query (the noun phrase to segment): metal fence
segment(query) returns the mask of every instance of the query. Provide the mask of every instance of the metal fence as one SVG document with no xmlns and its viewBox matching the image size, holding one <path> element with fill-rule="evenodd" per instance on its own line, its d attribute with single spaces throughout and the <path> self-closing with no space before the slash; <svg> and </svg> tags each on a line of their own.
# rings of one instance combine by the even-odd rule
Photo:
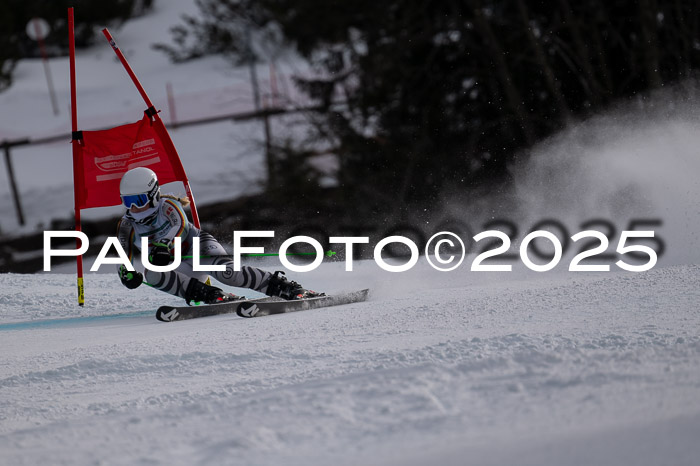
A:
<svg viewBox="0 0 700 466">
<path fill-rule="evenodd" d="M 7 139 L 0 141 L 0 146 L 3 150 L 6 170 L 9 181 L 17 218 L 19 225 L 25 225 L 25 218 L 19 193 L 19 189 L 12 162 L 12 149 L 17 147 L 39 145 L 65 141 L 70 143 L 71 137 L 70 132 L 58 135 L 35 138 Z M 270 117 L 287 114 L 300 113 L 319 110 L 313 106 L 300 107 L 279 107 L 266 108 L 255 111 L 240 112 L 201 118 L 172 122 L 166 125 L 167 129 L 211 124 L 223 121 L 232 121 L 237 122 L 260 118 L 269 129 L 268 121 Z M 265 133 L 266 161 L 272 156 L 269 152 L 271 135 L 268 128 Z"/>
</svg>

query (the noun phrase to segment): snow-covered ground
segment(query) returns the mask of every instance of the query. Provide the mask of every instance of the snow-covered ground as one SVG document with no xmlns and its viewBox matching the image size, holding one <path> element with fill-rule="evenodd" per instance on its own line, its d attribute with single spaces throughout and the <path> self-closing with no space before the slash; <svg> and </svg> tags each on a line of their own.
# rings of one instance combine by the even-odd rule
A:
<svg viewBox="0 0 700 466">
<path fill-rule="evenodd" d="M 312 288 L 329 292 L 370 287 L 373 295 L 366 303 L 257 319 L 242 319 L 232 315 L 165 324 L 154 319 L 157 306 L 180 301 L 142 286 L 133 292 L 121 287 L 114 273 L 87 274 L 85 308 L 76 306 L 74 265 L 61 265 L 52 274 L 0 275 L 0 465 L 69 464 L 421 465 L 430 464 L 529 465 L 695 465 L 700 457 L 700 208 L 698 99 L 693 83 L 622 107 L 569 128 L 534 148 L 526 163 L 512 168 L 517 202 L 509 212 L 498 211 L 495 198 L 463 206 L 446 200 L 433 208 L 468 222 L 476 234 L 485 221 L 506 217 L 518 223 L 522 233 L 541 219 L 555 218 L 575 234 L 592 218 L 613 223 L 612 250 L 631 219 L 654 219 L 662 222 L 653 228 L 666 247 L 658 265 L 648 272 L 573 273 L 563 264 L 548 273 L 533 273 L 516 261 L 510 273 L 470 272 L 471 255 L 455 272 L 438 273 L 421 260 L 411 271 L 393 274 L 380 270 L 373 261 L 356 262 L 354 272 L 345 272 L 342 263 L 328 261 L 311 273 L 289 275 Z M 230 69 L 221 59 L 207 58 L 175 66 L 148 45 L 168 40 L 167 31 L 183 12 L 195 11 L 190 0 L 156 0 L 154 12 L 112 31 L 153 100 L 167 113 L 163 87 L 170 80 L 178 98 L 180 119 L 252 108 L 246 69 Z M 254 122 L 181 128 L 171 132 L 199 203 L 235 196 L 264 178 L 260 125 Z M 63 114 L 52 116 L 40 61 L 26 59 L 18 65 L 15 86 L 0 95 L 0 140 L 69 132 L 67 59 L 50 60 Z M 78 52 L 79 121 L 83 130 L 138 120 L 144 105 L 107 44 Z M 71 148 L 67 142 L 12 150 L 30 230 L 56 216 L 69 217 L 72 207 Z M 3 233 L 16 230 L 8 184 L 0 183 L 0 216 Z M 85 217 L 114 215 L 118 208 L 83 212 Z M 254 263 L 271 270 L 280 268 L 274 260 Z"/>
<path fill-rule="evenodd" d="M 329 291 L 372 286 L 372 298 L 366 303 L 249 320 L 230 315 L 164 324 L 153 319 L 154 308 L 168 300 L 149 289 L 127 290 L 116 285 L 116 276 L 88 275 L 88 306 L 79 310 L 74 303 L 73 275 L 1 275 L 0 384 L 0 461 L 4 464 L 299 464 L 528 464 L 697 465 L 700 428 L 700 267 L 691 265 L 659 268 L 646 273 L 542 274 L 521 271 L 494 275 L 461 270 L 440 275 L 421 261 L 411 272 L 390 275 L 371 262 L 357 262 L 355 272 L 345 272 L 341 264 L 329 264 L 302 277 L 305 284 Z"/>
</svg>

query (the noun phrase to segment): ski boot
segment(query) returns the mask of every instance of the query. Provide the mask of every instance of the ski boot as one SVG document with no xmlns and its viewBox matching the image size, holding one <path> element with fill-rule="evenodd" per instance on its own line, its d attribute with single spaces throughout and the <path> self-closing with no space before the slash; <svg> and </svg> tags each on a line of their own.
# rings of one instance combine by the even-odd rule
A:
<svg viewBox="0 0 700 466">
<path fill-rule="evenodd" d="M 196 279 L 191 278 L 185 294 L 185 298 L 189 306 L 192 301 L 197 302 L 202 302 L 205 304 L 215 304 L 246 299 L 243 297 L 234 295 L 234 294 L 224 292 L 219 288 L 202 283 Z"/>
<path fill-rule="evenodd" d="M 268 286 L 265 292 L 267 295 L 280 297 L 286 300 L 296 300 L 322 296 L 326 295 L 323 293 L 319 293 L 303 288 L 301 285 L 294 281 L 289 282 L 282 271 L 276 271 L 270 279 Z"/>
</svg>

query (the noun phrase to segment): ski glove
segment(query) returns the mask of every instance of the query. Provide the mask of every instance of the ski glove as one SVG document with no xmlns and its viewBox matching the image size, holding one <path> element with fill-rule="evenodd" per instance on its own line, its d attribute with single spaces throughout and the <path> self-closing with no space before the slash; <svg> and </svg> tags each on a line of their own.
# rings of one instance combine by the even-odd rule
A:
<svg viewBox="0 0 700 466">
<path fill-rule="evenodd" d="M 129 271 L 122 265 L 119 269 L 119 274 L 121 281 L 123 285 L 130 289 L 134 289 L 140 286 L 143 281 L 143 276 L 140 272 L 136 271 Z"/>
<path fill-rule="evenodd" d="M 154 243 L 149 258 L 150 264 L 157 266 L 166 266 L 171 263 L 172 259 L 169 246 L 164 243 Z"/>
</svg>

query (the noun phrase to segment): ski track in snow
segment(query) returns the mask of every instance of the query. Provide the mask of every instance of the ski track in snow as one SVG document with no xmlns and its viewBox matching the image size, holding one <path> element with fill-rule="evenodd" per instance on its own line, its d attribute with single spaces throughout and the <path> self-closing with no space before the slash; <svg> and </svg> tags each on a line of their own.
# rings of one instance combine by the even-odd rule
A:
<svg viewBox="0 0 700 466">
<path fill-rule="evenodd" d="M 384 274 L 373 263 L 357 262 L 363 274 L 345 274 L 340 264 L 327 264 L 302 278 L 319 289 L 337 290 L 345 277 L 364 277 L 352 285 L 375 284 L 371 301 L 334 308 L 256 319 L 221 316 L 170 324 L 158 323 L 151 315 L 105 319 L 98 317 L 153 309 L 169 297 L 149 290 L 116 289 L 113 275 L 94 274 L 87 277 L 88 305 L 83 310 L 74 305 L 74 277 L 66 274 L 0 275 L 2 312 L 0 323 L 0 406 L 0 459 L 3 464 L 354 464 L 463 464 L 466 457 L 478 464 L 597 464 L 656 464 L 664 457 L 671 464 L 695 464 L 700 449 L 691 433 L 700 433 L 700 366 L 699 265 L 658 268 L 646 273 L 542 274 L 519 272 L 493 275 L 464 272 L 439 275 L 422 262 L 406 274 Z M 61 325 L 2 329 L 2 324 L 71 317 L 97 317 Z M 640 455 L 625 457 L 641 439 L 645 439 Z"/>
</svg>

